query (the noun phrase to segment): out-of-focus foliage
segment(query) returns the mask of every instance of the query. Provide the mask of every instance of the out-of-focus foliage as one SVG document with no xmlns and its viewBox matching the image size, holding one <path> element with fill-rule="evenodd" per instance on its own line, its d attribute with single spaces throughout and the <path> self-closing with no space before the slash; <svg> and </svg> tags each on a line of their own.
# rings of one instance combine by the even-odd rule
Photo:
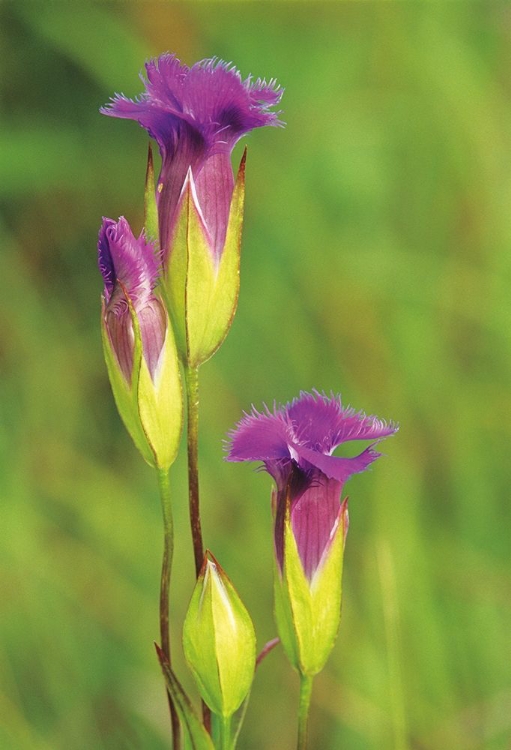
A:
<svg viewBox="0 0 511 750">
<path fill-rule="evenodd" d="M 341 392 L 348 403 L 402 423 L 374 470 L 349 482 L 351 525 L 345 559 L 342 631 L 327 669 L 315 680 L 310 748 L 506 750 L 511 736 L 510 572 L 511 306 L 511 17 L 507 3 L 54 3 L 4 2 L 0 7 L 0 47 L 3 52 L 0 140 L 0 357 L 0 607 L 0 747 L 10 750 L 160 750 L 168 746 L 165 698 L 152 644 L 156 636 L 161 527 L 155 476 L 136 453 L 116 413 L 101 352 L 99 321 L 100 280 L 94 255 L 101 216 L 126 216 L 138 232 L 142 219 L 147 135 L 133 123 L 101 118 L 97 109 L 117 90 L 131 96 L 142 90 L 137 76 L 145 58 L 170 49 L 188 64 L 212 54 L 235 62 L 243 73 L 275 77 L 287 88 L 282 105 L 287 129 L 255 132 L 248 139 L 247 206 L 239 309 L 231 332 L 220 352 L 202 368 L 201 445 L 205 537 L 254 617 L 260 647 L 276 633 L 272 620 L 270 484 L 267 476 L 222 461 L 222 437 L 251 403 L 286 401 L 310 387 Z M 278 648 L 259 667 L 240 747 L 248 750 L 293 748 L 298 681 Z M 193 584 L 183 456 L 172 471 L 178 538 L 173 593 L 176 670 L 186 673 L 178 636 Z"/>
</svg>

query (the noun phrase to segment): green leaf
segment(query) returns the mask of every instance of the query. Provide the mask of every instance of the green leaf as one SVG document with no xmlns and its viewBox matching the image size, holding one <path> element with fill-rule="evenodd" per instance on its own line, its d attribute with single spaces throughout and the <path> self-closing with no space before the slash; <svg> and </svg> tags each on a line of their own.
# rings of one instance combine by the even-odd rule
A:
<svg viewBox="0 0 511 750">
<path fill-rule="evenodd" d="M 158 657 L 163 673 L 167 687 L 175 706 L 176 710 L 188 736 L 192 750 L 214 750 L 214 746 L 212 740 L 196 713 L 191 702 L 171 668 L 167 658 L 159 646 L 155 644 Z"/>
</svg>

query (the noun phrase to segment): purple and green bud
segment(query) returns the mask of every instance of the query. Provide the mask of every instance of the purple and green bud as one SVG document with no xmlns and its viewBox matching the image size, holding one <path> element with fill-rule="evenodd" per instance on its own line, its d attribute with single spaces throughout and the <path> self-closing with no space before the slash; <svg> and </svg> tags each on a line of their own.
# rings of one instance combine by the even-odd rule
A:
<svg viewBox="0 0 511 750">
<path fill-rule="evenodd" d="M 196 584 L 183 626 L 183 641 L 185 657 L 194 675 L 202 698 L 214 713 L 224 718 L 231 717 L 248 695 L 254 676 L 256 653 L 256 638 L 251 618 L 226 574 L 210 552 L 206 552 L 204 563 Z"/>
<path fill-rule="evenodd" d="M 99 234 L 98 247 L 98 260 L 104 283 L 102 311 L 102 339 L 111 385 L 119 412 L 138 449 L 151 466 L 167 470 L 176 456 L 182 421 L 182 398 L 179 368 L 174 338 L 165 307 L 155 292 L 159 267 L 153 243 L 147 241 L 142 233 L 139 238 L 135 238 L 126 219 L 122 216 L 118 222 L 104 218 Z"/>
<path fill-rule="evenodd" d="M 283 92 L 274 81 L 243 79 L 234 67 L 217 59 L 205 59 L 188 68 L 173 55 L 165 54 L 146 63 L 145 91 L 134 101 L 117 94 L 101 112 L 107 115 L 137 120 L 158 143 L 162 162 L 155 195 L 158 216 L 160 253 L 163 267 L 165 292 L 176 335 L 180 357 L 190 366 L 198 366 L 213 354 L 226 336 L 236 309 L 239 287 L 239 266 L 244 194 L 244 156 L 235 180 L 231 163 L 232 150 L 239 139 L 257 127 L 282 124 L 270 108 L 278 104 Z"/>
<path fill-rule="evenodd" d="M 341 398 L 316 393 L 302 393 L 299 398 L 283 407 L 262 413 L 254 411 L 244 417 L 232 433 L 228 461 L 261 461 L 276 483 L 272 498 L 274 525 L 276 615 L 280 637 L 290 661 L 302 674 L 313 675 L 321 670 L 334 644 L 340 621 L 341 585 L 344 545 L 348 527 L 347 500 L 341 502 L 343 486 L 353 474 L 362 472 L 381 455 L 375 449 L 376 444 L 397 431 L 397 425 L 342 407 Z M 357 456 L 346 458 L 331 455 L 338 445 L 353 440 L 373 440 L 372 444 Z"/>
</svg>

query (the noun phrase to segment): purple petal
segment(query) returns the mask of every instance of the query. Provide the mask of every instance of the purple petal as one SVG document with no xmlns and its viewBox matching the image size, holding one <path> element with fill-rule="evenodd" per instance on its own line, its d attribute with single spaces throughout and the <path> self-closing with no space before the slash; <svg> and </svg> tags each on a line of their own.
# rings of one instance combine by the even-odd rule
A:
<svg viewBox="0 0 511 750">
<path fill-rule="evenodd" d="M 302 393 L 299 398 L 286 407 L 286 412 L 293 425 L 296 441 L 313 450 L 328 455 L 337 445 L 350 440 L 362 440 L 379 439 L 394 434 L 398 428 L 393 423 L 389 424 L 373 416 L 368 416 L 349 407 L 343 408 L 340 397 L 329 397 L 316 391 L 312 394 Z"/>
<path fill-rule="evenodd" d="M 119 222 L 104 218 L 99 234 L 98 243 L 98 261 L 105 285 L 105 301 L 109 304 L 117 282 L 121 284 L 134 304 L 143 302 L 152 297 L 152 291 L 156 283 L 158 274 L 158 264 L 153 244 L 145 240 L 143 233 L 137 240 L 134 236 L 128 223 L 124 217 L 120 217 Z"/>
<path fill-rule="evenodd" d="M 153 298 L 138 311 L 138 318 L 142 340 L 143 354 L 154 383 L 158 372 L 158 367 L 167 329 L 167 322 L 165 310 L 163 305 L 159 299 Z"/>
<path fill-rule="evenodd" d="M 342 482 L 326 478 L 320 471 L 306 475 L 295 466 L 290 476 L 286 487 L 277 492 L 275 514 L 274 539 L 276 556 L 281 570 L 283 565 L 284 551 L 284 530 L 287 498 L 289 497 L 291 526 L 302 565 L 306 576 L 310 581 L 324 558 L 338 525 L 341 514 L 346 508 L 345 504 L 341 507 L 340 499 L 342 490 Z"/>
<path fill-rule="evenodd" d="M 272 413 L 268 411 L 263 414 L 259 413 L 254 409 L 251 414 L 247 414 L 230 434 L 230 446 L 227 461 L 256 461 L 290 460 L 290 455 L 288 444 L 288 427 L 284 417 L 281 412 Z"/>
<path fill-rule="evenodd" d="M 311 580 L 322 559 L 331 539 L 339 518 L 342 483 L 335 480 L 328 479 L 318 473 L 311 482 L 310 487 L 291 505 L 291 525 L 304 571 L 307 578 Z"/>
<path fill-rule="evenodd" d="M 343 483 L 347 481 L 353 474 L 362 472 L 374 461 L 381 455 L 370 446 L 357 456 L 348 458 L 325 455 L 302 446 L 296 446 L 294 450 L 296 451 L 296 462 L 302 469 L 306 471 L 310 465 L 320 470 L 328 479 L 334 479 Z"/>
<path fill-rule="evenodd" d="M 180 128 L 184 123 L 196 130 L 206 145 L 206 150 L 210 153 L 222 151 L 230 153 L 238 139 L 254 128 L 269 125 L 281 125 L 277 114 L 268 110 L 280 101 L 283 91 L 273 79 L 268 83 L 259 79 L 253 84 L 250 76 L 243 82 L 240 74 L 232 65 L 216 59 L 206 59 L 197 63 L 191 68 L 183 64 L 173 55 L 167 53 L 146 63 L 147 79 L 144 92 L 134 101 L 118 94 L 100 111 L 106 115 L 137 120 L 158 142 L 163 154 L 172 155 L 181 146 L 176 135 L 182 136 Z"/>
<path fill-rule="evenodd" d="M 113 220 L 103 217 L 103 221 L 100 230 L 98 240 L 98 265 L 104 281 L 104 292 L 105 298 L 108 302 L 113 291 L 116 278 L 115 268 L 108 237 L 108 232 L 112 226 L 116 226 Z"/>
<path fill-rule="evenodd" d="M 161 256 L 165 263 L 170 249 L 180 201 L 189 171 L 195 177 L 203 165 L 207 153 L 205 145 L 198 133 L 187 126 L 182 126 L 175 135 L 176 142 L 180 144 L 170 156 L 163 155 L 161 172 L 158 181 L 157 201 L 159 220 Z M 227 206 L 223 211 L 223 215 L 229 209 L 232 192 L 232 188 L 227 201 Z"/>
<path fill-rule="evenodd" d="M 164 261 L 169 251 L 176 211 L 186 175 L 191 167 L 196 184 L 198 199 L 211 240 L 212 251 L 217 259 L 222 253 L 234 180 L 230 163 L 230 156 L 235 143 L 244 135 L 256 127 L 281 124 L 276 113 L 268 110 L 279 102 L 283 92 L 273 80 L 268 83 L 259 79 L 254 84 L 250 76 L 243 82 L 238 71 L 231 65 L 217 59 L 206 59 L 190 67 L 181 64 L 174 55 L 166 54 L 146 63 L 145 91 L 134 101 L 117 94 L 101 112 L 111 116 L 136 120 L 158 143 L 162 159 L 162 168 L 159 180 L 158 202 L 160 225 L 160 244 Z"/>
<path fill-rule="evenodd" d="M 227 460 L 261 460 L 291 458 L 299 464 L 305 463 L 316 467 L 328 476 L 342 481 L 352 474 L 363 470 L 380 455 L 371 446 L 356 458 L 344 458 L 331 456 L 330 451 L 341 442 L 352 439 L 381 439 L 396 432 L 398 427 L 392 423 L 388 425 L 375 417 L 367 417 L 360 413 L 356 414 L 352 408 L 342 409 L 340 397 L 329 398 L 316 392 L 312 394 L 302 393 L 300 398 L 285 406 L 260 414 L 255 409 L 241 421 L 231 435 L 231 450 Z"/>
<path fill-rule="evenodd" d="M 133 364 L 135 339 L 129 303 L 133 307 L 140 329 L 143 353 L 153 380 L 156 376 L 158 364 L 166 333 L 167 321 L 163 305 L 154 293 L 158 275 L 158 266 L 153 244 L 146 241 L 143 234 L 136 240 L 126 219 L 121 217 L 118 222 L 104 218 L 99 234 L 98 245 L 99 266 L 104 280 L 104 293 L 105 305 L 104 318 L 112 346 L 116 354 L 120 368 L 128 382 L 131 382 Z"/>
<path fill-rule="evenodd" d="M 211 243 L 216 259 L 220 259 L 225 242 L 234 182 L 233 173 L 229 154 L 219 153 L 212 156 L 206 160 L 203 167 L 198 174 L 195 182 L 198 200 L 206 226 L 209 232 Z"/>
<path fill-rule="evenodd" d="M 127 303 L 125 309 L 122 313 L 118 307 L 115 311 L 109 310 L 105 310 L 104 317 L 106 327 L 112 348 L 115 352 L 120 369 L 128 383 L 131 383 L 131 379 L 134 361 L 134 350 L 135 340 L 132 321 Z"/>
</svg>

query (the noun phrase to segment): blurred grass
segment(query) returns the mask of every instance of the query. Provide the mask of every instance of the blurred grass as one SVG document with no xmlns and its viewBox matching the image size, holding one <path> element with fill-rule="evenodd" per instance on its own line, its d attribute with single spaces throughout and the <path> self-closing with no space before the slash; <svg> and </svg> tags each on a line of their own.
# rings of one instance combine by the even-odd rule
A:
<svg viewBox="0 0 511 750">
<path fill-rule="evenodd" d="M 402 4 L 398 3 L 2 3 L 0 39 L 4 72 L 0 106 L 0 275 L 0 456 L 1 519 L 0 554 L 0 747 L 12 750 L 167 748 L 165 702 L 151 644 L 158 632 L 156 609 L 161 530 L 154 476 L 135 454 L 115 412 L 102 360 L 98 326 L 100 283 L 94 256 L 100 217 L 124 215 L 140 227 L 146 136 L 135 124 L 99 117 L 98 108 L 117 90 L 132 96 L 141 90 L 137 76 L 145 58 L 169 49 L 189 63 L 212 54 L 234 61 L 244 74 L 275 76 L 286 88 L 283 106 L 287 129 L 261 131 L 248 138 L 248 194 L 240 305 L 230 336 L 218 355 L 202 369 L 202 476 L 205 538 L 228 571 L 255 619 L 260 646 L 275 634 L 271 616 L 271 530 L 268 477 L 222 462 L 221 439 L 249 404 L 285 400 L 310 387 L 342 392 L 347 403 L 401 422 L 401 430 L 374 471 L 353 479 L 341 635 L 327 670 L 315 682 L 310 747 L 506 750 L 511 746 L 509 445 L 511 417 L 511 254 L 511 58 L 511 17 L 506 3 Z M 261 665 L 240 747 L 245 749 L 293 747 L 298 682 L 277 650 Z M 181 456 L 173 472 L 178 540 L 174 596 L 177 634 L 192 587 L 184 462 Z"/>
</svg>

